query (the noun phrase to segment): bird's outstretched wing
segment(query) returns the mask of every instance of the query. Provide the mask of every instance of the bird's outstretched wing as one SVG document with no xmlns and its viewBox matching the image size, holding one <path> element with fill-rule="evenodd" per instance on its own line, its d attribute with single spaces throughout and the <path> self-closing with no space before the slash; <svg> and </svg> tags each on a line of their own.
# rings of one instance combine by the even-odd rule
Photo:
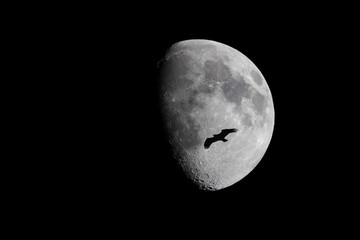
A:
<svg viewBox="0 0 360 240">
<path fill-rule="evenodd" d="M 219 134 L 215 134 L 214 137 L 219 137 L 220 139 L 224 139 L 228 134 L 233 132 L 237 132 L 237 129 L 223 129 Z"/>
</svg>

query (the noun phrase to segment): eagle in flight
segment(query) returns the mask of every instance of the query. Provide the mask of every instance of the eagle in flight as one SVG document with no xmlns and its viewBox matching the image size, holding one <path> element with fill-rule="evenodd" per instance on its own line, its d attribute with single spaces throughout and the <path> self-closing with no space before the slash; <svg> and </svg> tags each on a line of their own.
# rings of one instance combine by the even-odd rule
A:
<svg viewBox="0 0 360 240">
<path fill-rule="evenodd" d="M 228 140 L 224 138 L 230 133 L 237 132 L 237 129 L 233 128 L 234 129 L 224 129 L 218 134 L 214 134 L 213 137 L 205 139 L 204 145 L 205 149 L 208 149 L 212 143 L 217 142 L 215 141 L 220 141 L 227 142 Z"/>
</svg>

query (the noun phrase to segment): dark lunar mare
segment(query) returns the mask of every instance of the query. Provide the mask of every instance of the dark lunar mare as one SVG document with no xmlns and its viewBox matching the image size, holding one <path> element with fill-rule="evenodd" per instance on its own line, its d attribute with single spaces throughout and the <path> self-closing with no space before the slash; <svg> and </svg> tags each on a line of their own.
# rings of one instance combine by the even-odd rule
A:
<svg viewBox="0 0 360 240">
<path fill-rule="evenodd" d="M 264 116 L 266 105 L 267 107 L 267 101 L 266 97 L 257 91 L 255 91 L 252 97 L 252 102 L 254 106 L 254 108 L 258 114 Z"/>
<path fill-rule="evenodd" d="M 251 87 L 250 85 L 246 83 L 242 76 L 240 76 L 238 80 L 233 79 L 231 78 L 222 85 L 221 88 L 225 99 L 232 103 L 234 103 L 237 107 L 238 108 L 241 106 L 242 98 L 250 98 L 250 91 L 249 91 Z"/>
<path fill-rule="evenodd" d="M 206 79 L 208 83 L 213 82 L 219 82 L 226 81 L 231 75 L 230 69 L 221 61 L 219 59 L 218 61 L 207 60 L 204 64 L 205 79 Z"/>
<path fill-rule="evenodd" d="M 221 83 L 221 88 L 223 95 L 228 102 L 236 104 L 235 105 L 240 114 L 241 109 L 241 105 L 243 98 L 251 99 L 251 101 L 257 114 L 261 115 L 265 120 L 265 111 L 267 104 L 267 100 L 265 96 L 260 93 L 249 84 L 247 83 L 242 75 L 237 76 L 237 79 L 234 79 L 231 75 L 230 69 L 220 60 L 216 61 L 208 60 L 204 64 L 205 80 L 206 80 L 204 85 L 210 85 L 207 83 Z M 259 73 L 253 70 L 251 74 L 257 84 L 260 85 L 262 84 L 262 78 Z M 250 121 L 247 119 L 245 121 L 249 126 Z M 210 92 L 214 90 L 204 88 Z"/>
<path fill-rule="evenodd" d="M 238 76 L 238 79 L 234 79 L 231 74 L 229 67 L 220 60 L 216 61 L 208 60 L 204 62 L 205 81 L 208 86 L 211 83 L 221 83 L 221 89 L 224 96 L 226 100 L 230 102 L 235 104 L 238 110 L 240 110 L 241 103 L 243 98 L 250 98 L 250 94 L 251 86 L 245 82 L 243 76 Z"/>
<path fill-rule="evenodd" d="M 263 82 L 262 78 L 258 72 L 254 70 L 253 69 L 250 73 L 253 78 L 254 82 L 260 86 L 261 86 Z"/>
</svg>

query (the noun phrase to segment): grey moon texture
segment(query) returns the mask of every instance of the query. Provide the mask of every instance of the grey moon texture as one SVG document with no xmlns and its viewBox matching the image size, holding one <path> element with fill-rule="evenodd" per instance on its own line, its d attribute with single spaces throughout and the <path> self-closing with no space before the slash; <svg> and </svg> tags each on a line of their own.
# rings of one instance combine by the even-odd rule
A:
<svg viewBox="0 0 360 240">
<path fill-rule="evenodd" d="M 254 63 L 238 50 L 224 44 L 209 40 L 187 40 L 176 43 L 170 47 L 160 65 L 160 91 L 162 118 L 168 139 L 175 157 L 188 177 L 202 189 L 212 191 L 222 189 L 232 185 L 242 179 L 253 170 L 263 157 L 270 143 L 274 127 L 274 109 L 271 92 L 264 77 Z M 208 148 L 204 147 L 205 140 L 219 133 L 225 129 L 237 129 L 225 137 L 225 141 L 214 141 Z"/>
</svg>

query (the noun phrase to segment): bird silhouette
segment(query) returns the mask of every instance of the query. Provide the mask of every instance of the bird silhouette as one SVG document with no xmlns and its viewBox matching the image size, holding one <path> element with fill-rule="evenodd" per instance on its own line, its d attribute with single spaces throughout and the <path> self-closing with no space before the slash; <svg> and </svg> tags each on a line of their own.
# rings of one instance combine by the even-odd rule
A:
<svg viewBox="0 0 360 240">
<path fill-rule="evenodd" d="M 224 138 L 230 133 L 237 132 L 237 129 L 233 128 L 234 129 L 224 129 L 218 134 L 214 134 L 213 137 L 209 138 L 206 139 L 204 143 L 204 148 L 207 149 L 209 148 L 211 144 L 217 141 L 220 141 L 227 142 L 228 140 Z"/>
</svg>

